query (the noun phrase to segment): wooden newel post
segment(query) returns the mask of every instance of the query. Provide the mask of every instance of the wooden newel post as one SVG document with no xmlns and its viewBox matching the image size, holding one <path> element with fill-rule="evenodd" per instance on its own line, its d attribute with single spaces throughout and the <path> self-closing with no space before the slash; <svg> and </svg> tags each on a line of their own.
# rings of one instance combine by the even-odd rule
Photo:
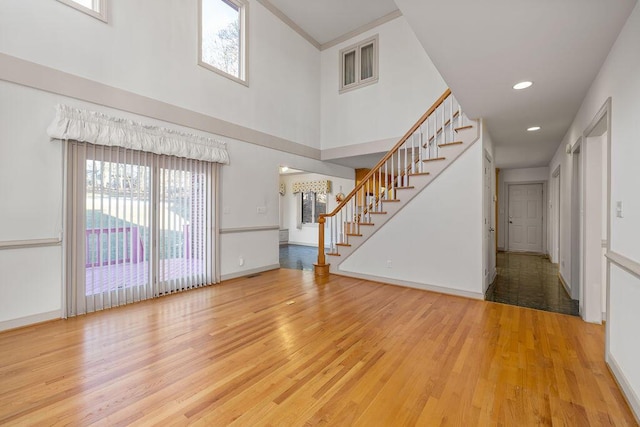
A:
<svg viewBox="0 0 640 427">
<path fill-rule="evenodd" d="M 324 231 L 326 220 L 324 215 L 320 215 L 318 219 L 318 228 L 319 232 L 318 245 L 318 255 L 317 264 L 314 264 L 314 271 L 317 276 L 327 276 L 329 273 L 329 264 L 326 264 L 324 238 Z"/>
</svg>

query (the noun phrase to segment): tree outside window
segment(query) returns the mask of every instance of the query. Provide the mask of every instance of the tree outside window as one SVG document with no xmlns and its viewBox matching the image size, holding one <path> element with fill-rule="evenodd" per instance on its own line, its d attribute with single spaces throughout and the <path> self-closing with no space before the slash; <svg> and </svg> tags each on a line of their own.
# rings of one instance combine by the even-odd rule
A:
<svg viewBox="0 0 640 427">
<path fill-rule="evenodd" d="M 238 0 L 201 0 L 201 35 L 200 62 L 203 66 L 242 83 L 246 83 L 245 30 L 244 26 L 246 10 L 246 5 Z"/>
</svg>

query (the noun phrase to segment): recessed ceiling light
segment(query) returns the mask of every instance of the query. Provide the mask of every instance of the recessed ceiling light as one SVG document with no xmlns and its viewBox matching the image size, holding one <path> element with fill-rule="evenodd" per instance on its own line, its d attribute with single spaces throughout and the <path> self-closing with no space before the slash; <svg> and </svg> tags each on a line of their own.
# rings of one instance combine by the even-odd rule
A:
<svg viewBox="0 0 640 427">
<path fill-rule="evenodd" d="M 540 130 L 542 128 L 539 126 L 532 126 L 534 127 L 530 127 L 526 130 L 531 132 Z"/>
<path fill-rule="evenodd" d="M 518 83 L 513 86 L 513 89 L 520 90 L 528 88 L 532 86 L 533 84 L 533 82 L 529 81 L 523 81 Z"/>
<path fill-rule="evenodd" d="M 287 166 L 283 166 L 279 169 L 281 169 L 281 172 L 286 172 L 290 169 Z"/>
</svg>

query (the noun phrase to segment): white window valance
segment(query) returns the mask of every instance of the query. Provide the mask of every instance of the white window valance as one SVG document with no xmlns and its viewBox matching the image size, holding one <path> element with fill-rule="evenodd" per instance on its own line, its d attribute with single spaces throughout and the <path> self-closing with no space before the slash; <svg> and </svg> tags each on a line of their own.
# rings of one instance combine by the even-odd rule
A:
<svg viewBox="0 0 640 427">
<path fill-rule="evenodd" d="M 320 180 L 318 181 L 296 182 L 293 183 L 293 193 L 301 193 L 312 192 L 320 194 L 326 194 L 331 192 L 331 180 Z"/>
<path fill-rule="evenodd" d="M 62 140 L 74 140 L 99 145 L 120 147 L 163 155 L 167 155 L 225 164 L 229 164 L 229 158 L 225 143 L 209 138 L 160 127 L 147 125 L 127 119 L 112 117 L 101 113 L 63 105 L 57 105 L 55 118 L 47 130 L 48 134 L 51 138 Z"/>
</svg>

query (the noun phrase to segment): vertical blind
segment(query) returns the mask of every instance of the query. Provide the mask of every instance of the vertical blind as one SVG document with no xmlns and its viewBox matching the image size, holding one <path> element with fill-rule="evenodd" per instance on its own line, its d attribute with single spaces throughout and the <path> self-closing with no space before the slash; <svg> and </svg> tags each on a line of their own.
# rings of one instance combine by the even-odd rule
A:
<svg viewBox="0 0 640 427">
<path fill-rule="evenodd" d="M 72 316 L 218 282 L 215 251 L 215 196 L 217 163 L 149 153 L 125 148 L 101 146 L 72 141 L 68 144 L 67 215 L 67 314 Z"/>
</svg>

